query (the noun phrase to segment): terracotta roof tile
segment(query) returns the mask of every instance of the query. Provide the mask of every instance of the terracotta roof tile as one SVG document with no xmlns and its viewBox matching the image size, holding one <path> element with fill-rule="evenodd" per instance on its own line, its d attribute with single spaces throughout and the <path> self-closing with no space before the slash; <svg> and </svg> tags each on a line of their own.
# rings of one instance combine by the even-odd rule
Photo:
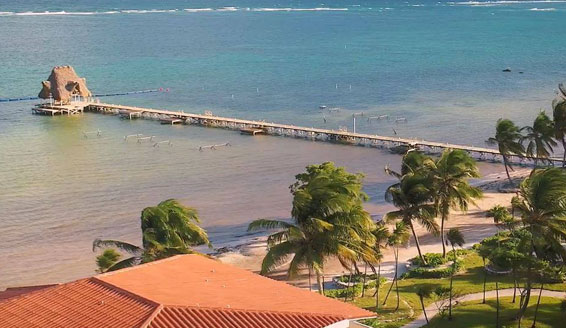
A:
<svg viewBox="0 0 566 328">
<path fill-rule="evenodd" d="M 33 291 L 0 301 L 0 328 L 34 328 L 39 327 L 60 328 L 64 327 L 81 328 L 99 327 L 130 328 L 321 328 L 343 320 L 374 316 L 372 312 L 304 290 L 198 255 L 182 255 L 86 279 Z"/>
<path fill-rule="evenodd" d="M 52 284 L 48 285 L 26 286 L 20 287 L 16 287 L 8 288 L 0 293 L 0 301 L 14 297 L 32 292 L 38 290 L 44 289 L 50 287 L 56 286 L 58 284 Z"/>
<path fill-rule="evenodd" d="M 8 299 L 0 302 L 0 327 L 6 328 L 17 327 L 31 328 L 36 327 L 117 327 L 137 327 L 144 323 L 159 305 L 126 292 L 93 278 L 89 278 L 36 291 Z"/>
<path fill-rule="evenodd" d="M 97 278 L 165 306 L 201 307 L 223 309 L 236 309 L 250 311 L 269 311 L 334 315 L 346 318 L 357 318 L 373 316 L 373 313 L 340 301 L 322 296 L 318 294 L 258 275 L 246 270 L 199 255 L 181 255 L 127 269 L 101 275 Z"/>
<path fill-rule="evenodd" d="M 154 319 L 150 323 L 149 328 L 183 328 L 187 327 L 194 328 L 296 328 L 321 328 L 343 320 L 343 317 L 324 315 L 316 315 L 300 313 L 265 312 L 224 309 L 214 309 L 187 307 L 164 307 Z"/>
</svg>

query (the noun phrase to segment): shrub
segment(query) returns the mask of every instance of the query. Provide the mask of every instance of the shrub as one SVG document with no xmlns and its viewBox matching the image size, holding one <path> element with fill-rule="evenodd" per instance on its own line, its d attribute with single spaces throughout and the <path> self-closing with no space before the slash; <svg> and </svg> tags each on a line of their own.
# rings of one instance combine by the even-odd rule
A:
<svg viewBox="0 0 566 328">
<path fill-rule="evenodd" d="M 437 267 L 441 265 L 446 263 L 448 260 L 443 257 L 442 254 L 438 253 L 426 253 L 422 255 L 425 259 L 427 263 L 426 267 L 432 268 Z M 423 266 L 422 260 L 418 256 L 409 260 L 411 264 L 421 267 Z"/>
<path fill-rule="evenodd" d="M 364 275 L 362 274 L 356 274 L 350 277 L 349 273 L 335 278 L 339 281 L 345 283 L 351 282 L 356 283 L 363 283 L 364 279 Z M 377 274 L 370 274 L 366 275 L 366 284 L 373 280 L 377 280 Z"/>
<path fill-rule="evenodd" d="M 447 267 L 439 269 L 428 269 L 425 267 L 420 267 L 410 270 L 402 275 L 402 278 L 418 278 L 433 279 L 444 278 L 449 277 L 452 273 L 452 266 Z M 455 272 L 460 271 L 463 267 L 462 261 L 457 259 L 455 267 Z"/>
<path fill-rule="evenodd" d="M 357 284 L 352 287 L 337 289 L 325 290 L 325 295 L 332 298 L 346 298 L 344 297 L 351 298 L 356 297 L 361 295 L 362 286 L 361 282 L 360 284 Z"/>
<path fill-rule="evenodd" d="M 335 289 L 325 290 L 325 295 L 332 298 L 342 298 L 346 297 L 349 298 L 361 296 L 362 288 L 362 283 L 359 283 L 351 287 Z M 367 294 L 367 290 L 376 287 L 376 280 L 366 283 L 366 296 Z M 387 281 L 387 279 L 383 277 L 380 277 L 380 287 L 383 287 Z M 376 277 L 372 278 L 375 279 Z M 368 279 L 369 281 L 369 276 Z"/>
<path fill-rule="evenodd" d="M 456 249 L 456 255 L 457 257 L 466 256 L 474 252 L 473 251 L 472 249 Z M 454 255 L 452 250 L 451 249 L 448 253 L 447 251 L 447 256 L 448 260 L 449 260 L 453 259 Z"/>
</svg>

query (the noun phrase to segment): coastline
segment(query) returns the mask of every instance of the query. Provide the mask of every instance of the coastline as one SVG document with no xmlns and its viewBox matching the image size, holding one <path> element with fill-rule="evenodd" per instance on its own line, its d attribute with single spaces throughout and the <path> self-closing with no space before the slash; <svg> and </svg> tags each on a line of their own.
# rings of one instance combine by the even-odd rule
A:
<svg viewBox="0 0 566 328">
<path fill-rule="evenodd" d="M 497 229 L 491 218 L 484 216 L 487 210 L 497 204 L 509 204 L 514 193 L 499 191 L 506 186 L 506 172 L 500 172 L 487 175 L 471 183 L 484 191 L 484 197 L 471 206 L 466 213 L 456 211 L 451 213 L 450 219 L 446 221 L 446 230 L 457 226 L 462 232 L 466 240 L 465 249 L 487 237 L 496 233 Z M 267 251 L 267 235 L 254 237 L 231 248 L 219 249 L 223 251 L 214 255 L 224 263 L 231 264 L 259 274 L 263 258 Z M 438 237 L 429 233 L 422 227 L 417 224 L 416 229 L 423 253 L 434 252 L 441 252 L 442 249 Z M 296 279 L 290 280 L 286 277 L 287 262 L 268 275 L 271 278 L 284 281 L 292 285 L 304 288 L 309 288 L 307 271 L 303 269 Z M 324 275 L 327 288 L 334 288 L 331 278 L 344 274 L 346 271 L 337 260 L 332 258 L 326 262 Z M 399 250 L 399 274 L 406 272 L 408 260 L 418 255 L 412 239 L 407 247 Z M 381 269 L 382 275 L 388 279 L 392 279 L 394 272 L 394 258 L 391 249 L 385 249 Z M 510 174 L 513 180 L 525 178 L 530 172 L 531 168 L 517 168 Z M 313 278 L 312 289 L 317 289 Z"/>
</svg>

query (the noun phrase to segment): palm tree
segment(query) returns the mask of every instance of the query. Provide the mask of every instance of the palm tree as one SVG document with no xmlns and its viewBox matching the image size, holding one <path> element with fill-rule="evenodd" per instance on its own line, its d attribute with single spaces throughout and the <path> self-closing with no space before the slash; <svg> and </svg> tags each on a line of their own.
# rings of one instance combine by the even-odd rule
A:
<svg viewBox="0 0 566 328">
<path fill-rule="evenodd" d="M 458 228 L 451 228 L 446 235 L 448 241 L 451 245 L 454 257 L 452 271 L 451 270 L 449 293 L 450 293 L 449 300 L 449 320 L 453 319 L 452 318 L 452 306 L 453 284 L 453 277 L 456 270 L 456 266 L 457 256 L 455 248 L 455 245 L 462 247 L 465 242 L 463 235 Z"/>
<path fill-rule="evenodd" d="M 564 154 L 563 155 L 563 168 L 566 164 L 566 99 L 562 99 L 558 98 L 553 103 L 553 120 L 555 132 L 555 138 L 560 141 L 563 147 Z"/>
<path fill-rule="evenodd" d="M 435 206 L 431 203 L 432 199 L 431 180 L 428 175 L 409 173 L 402 176 L 400 182 L 391 186 L 386 190 L 385 199 L 396 206 L 398 210 L 387 213 L 385 216 L 386 221 L 401 220 L 406 226 L 410 227 L 422 264 L 426 265 L 426 261 L 422 254 L 418 238 L 414 228 L 413 221 L 416 221 L 426 228 L 430 233 L 438 234 L 438 225 L 435 220 Z"/>
<path fill-rule="evenodd" d="M 520 131 L 526 131 L 526 135 L 523 138 L 529 141 L 526 148 L 526 155 L 530 157 L 534 157 L 534 163 L 536 168 L 539 159 L 543 161 L 548 159 L 552 150 L 557 144 L 554 139 L 555 133 L 554 124 L 552 120 L 548 117 L 544 111 L 541 111 L 535 119 L 532 127 L 528 126 L 523 127 Z"/>
<path fill-rule="evenodd" d="M 532 327 L 536 327 L 537 319 L 538 312 L 541 299 L 542 293 L 544 287 L 544 283 L 542 281 L 541 283 L 539 293 L 535 310 Z"/>
<path fill-rule="evenodd" d="M 496 280 L 496 318 L 496 323 L 495 327 L 498 328 L 500 327 L 499 323 L 500 317 L 500 307 L 499 294 L 498 281 Z M 520 323 L 519 326 L 520 328 Z"/>
<path fill-rule="evenodd" d="M 525 255 L 525 259 L 531 259 L 533 254 L 538 258 L 553 262 L 566 261 L 566 251 L 560 242 L 566 238 L 566 182 L 566 171 L 556 168 L 547 168 L 549 169 L 533 170 L 530 176 L 521 183 L 515 206 L 517 211 L 520 215 L 523 227 L 528 233 L 525 243 L 528 245 Z M 532 276 L 531 272 L 532 266 L 529 261 L 526 285 L 526 296 L 521 308 L 517 315 L 519 319 L 524 315 L 529 302 Z"/>
<path fill-rule="evenodd" d="M 403 221 L 397 221 L 394 230 L 389 236 L 388 245 L 393 247 L 395 260 L 394 279 L 389 290 L 387 295 L 384 300 L 383 305 L 385 305 L 390 291 L 395 284 L 397 301 L 395 310 L 393 311 L 396 312 L 400 305 L 400 300 L 398 284 L 398 266 L 399 250 L 399 246 L 405 245 L 409 242 L 410 234 L 408 228 Z"/>
<path fill-rule="evenodd" d="M 426 311 L 424 303 L 424 299 L 430 297 L 433 291 L 431 285 L 420 285 L 417 289 L 416 294 L 418 295 L 427 324 L 429 323 L 429 320 Z"/>
<path fill-rule="evenodd" d="M 488 247 L 484 245 L 480 244 L 480 246 L 476 249 L 478 253 L 482 258 L 483 262 L 483 269 L 484 273 L 483 286 L 483 299 L 482 304 L 486 304 L 486 289 L 487 275 L 486 258 L 490 255 L 492 250 Z"/>
<path fill-rule="evenodd" d="M 519 129 L 511 120 L 505 119 L 498 119 L 496 127 L 496 133 L 494 137 L 488 139 L 486 143 L 493 145 L 497 145 L 499 152 L 503 158 L 506 173 L 510 182 L 512 182 L 509 171 L 509 168 L 511 168 L 508 157 L 513 154 L 521 156 L 525 153 L 524 147 L 521 142 L 522 136 Z"/>
<path fill-rule="evenodd" d="M 388 229 L 382 221 L 376 225 L 376 229 L 373 230 L 372 233 L 375 239 L 375 243 L 374 247 L 376 259 L 378 260 L 378 265 L 376 285 L 376 289 L 374 295 L 372 295 L 376 297 L 376 313 L 379 307 L 379 292 L 381 285 L 381 261 L 383 257 L 382 249 L 388 245 L 390 234 Z"/>
<path fill-rule="evenodd" d="M 97 249 L 106 247 L 117 248 L 131 255 L 131 256 L 118 262 L 113 263 L 110 267 L 105 268 L 106 271 L 112 271 L 127 267 L 133 266 L 140 263 L 145 263 L 179 254 L 184 254 L 193 253 L 192 247 L 196 246 L 205 245 L 212 246 L 208 238 L 206 231 L 198 225 L 200 221 L 198 213 L 195 209 L 183 205 L 175 199 L 169 199 L 158 204 L 157 206 L 145 208 L 141 213 L 142 247 L 136 246 L 132 244 L 115 240 L 104 240 L 96 239 L 93 243 L 93 252 Z"/>
<path fill-rule="evenodd" d="M 307 172 L 296 176 L 297 181 L 290 188 L 293 195 L 292 222 L 264 219 L 254 220 L 248 227 L 249 231 L 264 229 L 281 229 L 268 237 L 268 252 L 262 262 L 261 274 L 268 274 L 292 256 L 287 273 L 291 280 L 299 271 L 304 266 L 316 274 L 319 293 L 323 294 L 322 278 L 324 267 L 324 261 L 331 256 L 336 256 L 345 268 L 349 269 L 358 258 L 371 263 L 377 262 L 373 248 L 375 241 L 372 232 L 376 226 L 361 204 L 369 198 L 362 190 L 362 175 L 349 173 L 340 167 L 335 167 L 333 163 L 327 162 L 320 165 L 307 166 Z"/>
<path fill-rule="evenodd" d="M 471 178 L 479 178 L 480 174 L 474 159 L 469 156 L 465 151 L 459 150 L 446 150 L 436 162 L 434 168 L 431 172 L 433 181 L 434 197 L 437 208 L 437 212 L 441 215 L 440 233 L 443 251 L 443 257 L 446 257 L 446 250 L 444 236 L 444 226 L 445 222 L 448 218 L 450 209 L 458 209 L 463 211 L 467 210 L 470 203 L 475 205 L 474 200 L 482 197 L 482 192 L 480 188 L 471 186 L 467 181 Z"/>
</svg>

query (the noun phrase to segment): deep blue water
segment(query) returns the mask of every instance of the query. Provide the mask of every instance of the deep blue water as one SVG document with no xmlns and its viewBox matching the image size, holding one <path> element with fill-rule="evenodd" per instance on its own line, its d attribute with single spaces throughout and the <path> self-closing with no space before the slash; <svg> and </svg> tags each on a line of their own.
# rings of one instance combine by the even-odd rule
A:
<svg viewBox="0 0 566 328">
<path fill-rule="evenodd" d="M 399 1 L 142 1 L 136 0 L 12 1 L 0 0 L 0 98 L 36 95 L 54 65 L 73 65 L 95 94 L 169 87 L 169 92 L 106 98 L 107 102 L 199 112 L 211 109 L 215 114 L 329 128 L 351 127 L 351 114 L 363 110 L 368 116 L 384 114 L 407 117 L 407 124 L 358 120 L 357 131 L 419 138 L 483 146 L 499 117 L 509 117 L 521 125 L 529 123 L 540 109 L 549 109 L 557 83 L 566 81 L 566 45 L 563 28 L 566 17 L 566 0 L 547 1 L 441 2 L 427 0 Z M 139 242 L 139 211 L 171 196 L 197 208 L 215 243 L 232 243 L 243 235 L 247 222 L 260 217 L 289 217 L 291 198 L 287 187 L 308 164 L 329 160 L 366 175 L 365 189 L 372 198 L 366 208 L 375 216 L 387 211 L 382 192 L 393 181 L 382 172 L 385 165 L 399 165 L 399 157 L 374 149 L 308 142 L 283 138 L 246 138 L 234 132 L 185 126 L 167 127 L 148 121 L 126 121 L 94 114 L 68 118 L 37 117 L 29 114 L 33 102 L 0 103 L 0 211 L 2 218 L 0 248 L 0 286 L 62 281 L 93 274 L 92 239 L 99 237 Z M 171 148 L 124 142 L 122 136 L 136 133 L 155 135 L 158 140 L 174 140 Z M 198 146 L 228 142 L 234 146 L 214 152 L 198 152 Z M 103 137 L 83 139 L 82 131 L 103 130 Z M 342 108 L 336 113 L 318 111 L 319 105 Z M 484 173 L 501 169 L 482 164 Z M 501 71 L 510 66 L 512 73 Z"/>
<path fill-rule="evenodd" d="M 158 87 L 170 88 L 170 93 L 135 99 L 119 100 L 124 102 L 199 111 L 206 108 L 223 114 L 315 125 L 322 123 L 318 105 L 338 106 L 345 110 L 334 119 L 334 125 L 349 125 L 349 111 L 384 112 L 409 118 L 409 126 L 396 129 L 402 134 L 441 140 L 481 143 L 490 130 L 483 127 L 502 115 L 527 123 L 540 107 L 548 108 L 557 83 L 566 79 L 566 42 L 559 34 L 566 15 L 566 1 L 499 1 L 483 3 L 472 2 L 402 1 L 291 1 L 274 3 L 270 1 L 83 1 L 3 1 L 0 5 L 0 58 L 2 62 L 0 97 L 32 95 L 37 94 L 39 82 L 47 76 L 52 66 L 59 64 L 72 64 L 80 75 L 87 77 L 91 89 L 98 93 L 144 89 Z M 374 126 L 361 126 L 361 130 L 391 135 L 391 128 L 379 129 Z M 274 8 L 309 9 L 314 11 L 266 11 Z M 208 8 L 212 11 L 189 12 L 184 9 Z M 448 120 L 460 126 L 455 130 L 445 126 Z M 509 75 L 500 71 L 507 67 L 514 69 Z"/>
</svg>

